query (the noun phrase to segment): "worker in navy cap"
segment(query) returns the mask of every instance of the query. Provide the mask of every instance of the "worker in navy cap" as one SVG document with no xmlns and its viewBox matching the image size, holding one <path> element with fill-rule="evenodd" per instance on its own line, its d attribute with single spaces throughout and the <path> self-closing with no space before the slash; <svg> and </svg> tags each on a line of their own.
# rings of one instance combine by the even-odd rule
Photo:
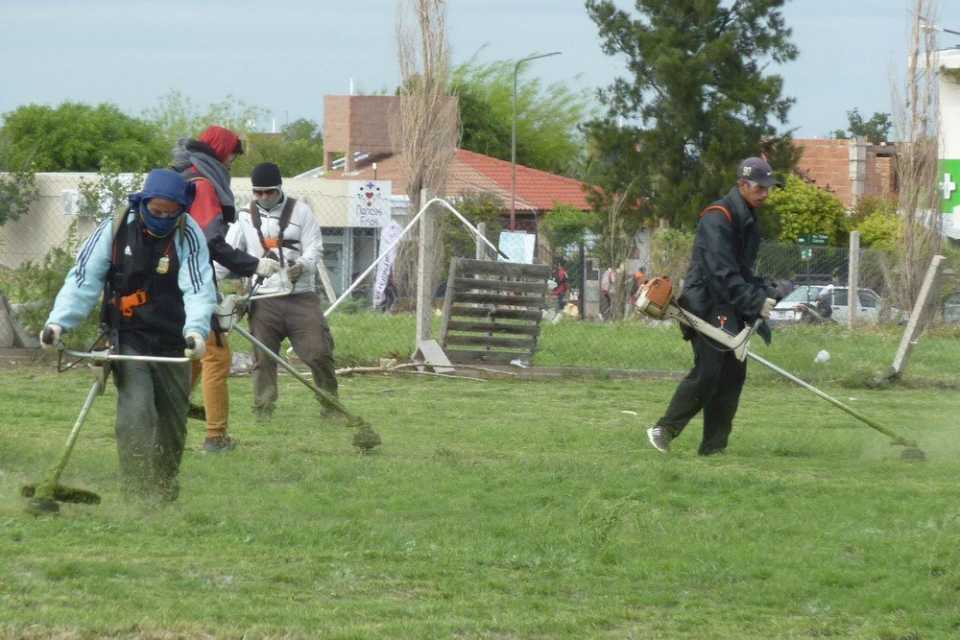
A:
<svg viewBox="0 0 960 640">
<path fill-rule="evenodd" d="M 63 333 L 78 326 L 102 298 L 102 321 L 109 330 L 106 337 L 112 350 L 122 355 L 202 358 L 217 297 L 206 243 L 200 227 L 185 213 L 194 198 L 194 187 L 173 170 L 159 169 L 149 172 L 142 190 L 133 194 L 115 217 L 104 220 L 83 244 L 67 276 L 41 334 L 41 346 L 52 349 L 59 344 Z M 185 441 L 191 370 L 189 363 L 118 361 L 111 365 L 118 394 L 115 428 L 124 493 L 157 497 L 163 500 L 175 500 L 179 492 L 177 478 Z"/>
</svg>

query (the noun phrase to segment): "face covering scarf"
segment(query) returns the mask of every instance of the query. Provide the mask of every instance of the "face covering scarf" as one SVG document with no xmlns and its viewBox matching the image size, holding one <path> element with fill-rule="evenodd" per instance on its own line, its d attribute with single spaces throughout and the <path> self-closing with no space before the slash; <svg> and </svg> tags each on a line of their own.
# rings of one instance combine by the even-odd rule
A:
<svg viewBox="0 0 960 640">
<path fill-rule="evenodd" d="M 150 213 L 146 202 L 141 202 L 140 209 L 140 214 L 148 232 L 154 237 L 163 238 L 170 234 L 174 229 L 180 217 L 183 213 L 182 212 L 176 216 L 167 218 L 160 218 Z"/>
</svg>

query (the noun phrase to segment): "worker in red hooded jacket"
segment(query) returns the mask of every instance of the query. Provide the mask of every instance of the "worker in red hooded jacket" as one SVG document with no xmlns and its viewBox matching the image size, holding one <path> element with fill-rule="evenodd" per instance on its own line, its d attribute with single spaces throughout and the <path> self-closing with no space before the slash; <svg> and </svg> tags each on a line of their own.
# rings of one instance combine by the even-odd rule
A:
<svg viewBox="0 0 960 640">
<path fill-rule="evenodd" d="M 280 270 L 279 262 L 269 258 L 257 258 L 230 246 L 225 239 L 227 225 L 236 220 L 236 212 L 234 198 L 231 188 L 229 170 L 236 156 L 244 153 L 240 137 L 228 129 L 214 125 L 204 130 L 197 139 L 180 139 L 174 149 L 172 168 L 195 185 L 196 195 L 188 212 L 203 231 L 211 259 L 240 277 L 272 275 Z M 232 360 L 228 339 L 220 328 L 214 315 L 207 343 L 206 353 L 201 361 L 194 363 L 193 384 L 202 379 L 204 405 L 207 433 L 203 446 L 205 452 L 215 453 L 233 449 L 235 444 L 228 435 L 229 403 L 228 379 Z"/>
</svg>

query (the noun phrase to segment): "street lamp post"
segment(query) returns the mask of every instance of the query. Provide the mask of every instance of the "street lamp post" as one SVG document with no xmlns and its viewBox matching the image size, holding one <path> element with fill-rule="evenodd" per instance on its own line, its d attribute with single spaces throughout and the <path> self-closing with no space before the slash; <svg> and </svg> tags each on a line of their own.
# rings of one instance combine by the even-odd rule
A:
<svg viewBox="0 0 960 640">
<path fill-rule="evenodd" d="M 515 230 L 515 210 L 516 188 L 516 111 L 518 70 L 522 63 L 537 59 L 552 56 L 559 55 L 563 52 L 557 51 L 544 54 L 533 55 L 519 60 L 515 63 L 513 77 L 512 110 L 511 164 L 512 181 L 511 184 L 511 197 L 510 220 L 509 227 L 511 231 Z"/>
</svg>

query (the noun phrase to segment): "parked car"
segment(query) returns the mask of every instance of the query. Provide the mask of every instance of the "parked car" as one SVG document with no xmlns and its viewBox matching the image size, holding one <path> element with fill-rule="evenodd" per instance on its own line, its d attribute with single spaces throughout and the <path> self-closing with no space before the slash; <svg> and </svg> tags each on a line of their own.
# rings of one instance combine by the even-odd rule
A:
<svg viewBox="0 0 960 640">
<path fill-rule="evenodd" d="M 960 323 L 960 290 L 948 296 L 944 302 L 943 309 L 943 319 L 945 323 Z"/>
<path fill-rule="evenodd" d="M 814 306 L 820 293 L 827 285 L 801 285 L 797 287 L 777 304 L 772 311 L 770 320 L 774 322 L 799 322 L 802 318 L 802 314 L 798 307 L 802 305 Z M 882 301 L 879 295 L 871 289 L 862 288 L 858 290 L 859 304 L 858 317 L 865 322 L 878 323 Z M 832 312 L 829 319 L 836 322 L 845 323 L 849 316 L 848 288 L 834 286 L 831 293 L 830 305 Z"/>
</svg>

